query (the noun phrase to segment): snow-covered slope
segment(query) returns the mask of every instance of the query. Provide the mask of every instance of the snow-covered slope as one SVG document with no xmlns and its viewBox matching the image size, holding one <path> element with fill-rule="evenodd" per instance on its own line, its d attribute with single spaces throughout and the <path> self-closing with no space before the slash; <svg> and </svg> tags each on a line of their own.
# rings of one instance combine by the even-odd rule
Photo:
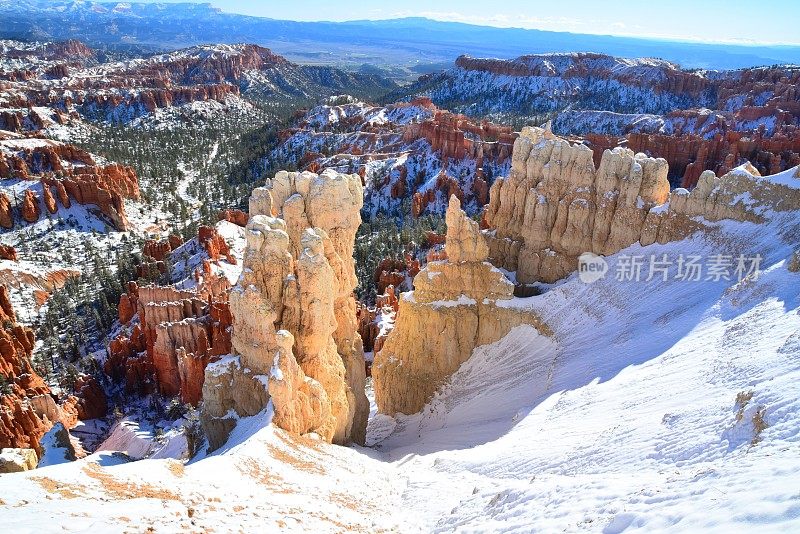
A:
<svg viewBox="0 0 800 534">
<path fill-rule="evenodd" d="M 765 227 L 726 222 L 720 235 L 645 248 L 633 247 L 611 258 L 608 278 L 587 286 L 574 276 L 538 297 L 514 301 L 511 305 L 532 307 L 555 329 L 553 341 L 521 326 L 495 345 L 480 348 L 421 414 L 400 420 L 393 434 L 378 446 L 412 478 L 404 495 L 406 505 L 420 512 L 422 530 L 598 531 L 617 532 L 630 528 L 734 531 L 756 526 L 777 531 L 798 528 L 798 501 L 795 482 L 800 474 L 800 457 L 795 449 L 800 430 L 798 379 L 800 375 L 800 275 L 787 271 L 788 246 L 764 235 Z M 764 272 L 756 282 L 619 282 L 613 278 L 616 264 L 623 255 L 715 254 L 722 249 L 765 256 Z M 800 228 L 798 218 L 788 216 L 771 227 L 789 240 Z M 377 431 L 386 420 L 374 420 Z M 767 427 L 758 432 L 762 417 Z"/>
<path fill-rule="evenodd" d="M 251 436 L 253 429 L 265 425 L 264 417 L 256 416 L 244 430 L 249 439 L 219 454 L 186 465 L 173 459 L 130 462 L 118 454 L 97 453 L 75 463 L 58 465 L 25 474 L 2 475 L 2 508 L 4 528 L 20 534 L 47 531 L 58 525 L 69 531 L 125 532 L 129 531 L 200 532 L 209 531 L 316 532 L 373 531 L 400 527 L 400 513 L 391 509 L 391 503 L 399 494 L 398 481 L 391 477 L 393 468 L 356 450 L 321 445 L 311 440 L 299 440 L 271 427 L 262 428 Z"/>
<path fill-rule="evenodd" d="M 800 220 L 795 213 L 783 213 L 764 224 L 720 222 L 708 233 L 678 242 L 644 248 L 636 245 L 608 258 L 610 269 L 605 278 L 587 285 L 575 275 L 546 289 L 543 295 L 510 301 L 507 305 L 533 308 L 555 333 L 547 339 L 524 325 L 493 345 L 481 347 L 419 414 L 395 420 L 374 416 L 369 431 L 374 450 L 331 446 L 305 439 L 299 441 L 264 425 L 271 415 L 266 412 L 239 425 L 229 446 L 184 465 L 172 459 L 120 464 L 119 458 L 98 453 L 78 462 L 0 478 L 4 523 L 15 532 L 35 532 L 57 523 L 73 530 L 125 531 L 135 525 L 175 529 L 285 529 L 301 531 L 388 530 L 403 531 L 589 531 L 618 532 L 639 527 L 652 531 L 791 531 L 800 528 L 798 496 L 800 415 L 800 274 L 789 271 L 787 263 L 800 233 Z M 758 278 L 694 282 L 657 276 L 651 281 L 618 281 L 614 275 L 626 256 L 729 255 L 763 256 Z"/>
</svg>

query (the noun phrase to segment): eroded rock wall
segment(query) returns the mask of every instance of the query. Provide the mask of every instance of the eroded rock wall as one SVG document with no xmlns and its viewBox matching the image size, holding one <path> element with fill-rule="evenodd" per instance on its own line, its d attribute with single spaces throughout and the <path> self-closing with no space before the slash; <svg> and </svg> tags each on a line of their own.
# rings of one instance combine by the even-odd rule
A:
<svg viewBox="0 0 800 534">
<path fill-rule="evenodd" d="M 595 168 L 592 150 L 581 144 L 573 144 L 552 134 L 548 128 L 525 128 L 515 143 L 510 174 L 507 178 L 497 178 L 490 191 L 490 199 L 484 218 L 491 260 L 495 265 L 517 272 L 517 280 L 522 283 L 557 281 L 577 269 L 578 258 L 584 251 L 607 256 L 638 242 L 643 245 L 680 239 L 702 227 L 703 223 L 692 218 L 699 215 L 710 221 L 728 219 L 759 222 L 759 207 L 787 209 L 800 205 L 799 189 L 786 186 L 759 176 L 758 171 L 751 166 L 737 168 L 718 179 L 712 170 L 702 173 L 694 190 L 678 189 L 670 192 L 667 163 L 664 159 L 648 157 L 620 147 L 604 151 L 599 166 Z"/>
<path fill-rule="evenodd" d="M 125 325 L 135 322 L 127 333 L 123 333 L 109 344 L 109 356 L 104 365 L 104 370 L 114 381 L 123 382 L 127 393 L 148 394 L 155 390 L 167 397 L 179 396 L 182 402 L 197 405 L 201 400 L 206 366 L 231 350 L 231 315 L 228 307 L 227 292 L 230 286 L 223 277 L 205 276 L 199 280 L 197 287 L 190 290 L 182 290 L 169 286 L 139 286 L 134 282 L 128 283 L 127 292 L 120 297 L 119 314 L 120 322 Z"/>
<path fill-rule="evenodd" d="M 45 139 L 13 139 L 0 141 L 0 178 L 14 178 L 26 180 L 40 179 L 43 205 L 51 214 L 58 210 L 57 200 L 67 209 L 73 201 L 84 205 L 95 204 L 118 230 L 127 230 L 129 225 L 125 212 L 123 198 L 140 199 L 140 193 L 137 176 L 132 168 L 113 163 L 98 163 L 93 155 L 72 145 Z M 27 190 L 19 208 L 20 217 L 28 223 L 36 222 L 43 212 L 37 197 L 32 190 Z M 5 201 L 0 201 L 0 225 L 7 228 L 13 227 L 13 214 Z"/>
<path fill-rule="evenodd" d="M 71 396 L 57 400 L 46 383 L 33 367 L 31 361 L 35 339 L 31 329 L 17 323 L 15 314 L 11 306 L 6 287 L 0 285 L 0 385 L 0 449 L 14 448 L 33 449 L 38 455 L 42 454 L 40 439 L 55 423 L 62 422 L 66 428 L 74 427 L 79 419 L 105 416 L 106 404 L 105 392 L 92 377 L 79 376 L 74 389 L 79 396 Z"/>
</svg>

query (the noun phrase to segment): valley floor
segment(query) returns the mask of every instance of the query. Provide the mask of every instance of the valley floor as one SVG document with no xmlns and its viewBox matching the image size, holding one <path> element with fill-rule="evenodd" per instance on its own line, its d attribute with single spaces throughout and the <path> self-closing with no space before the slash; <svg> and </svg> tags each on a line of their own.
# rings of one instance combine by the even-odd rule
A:
<svg viewBox="0 0 800 534">
<path fill-rule="evenodd" d="M 531 307 L 553 328 L 553 337 L 544 337 L 531 328 L 519 327 L 497 343 L 479 348 L 420 414 L 395 420 L 377 414 L 370 421 L 370 448 L 327 446 L 264 426 L 269 414 L 242 421 L 226 449 L 184 464 L 175 460 L 124 461 L 117 455 L 100 452 L 81 461 L 0 477 L 0 505 L 4 528 L 12 532 L 71 531 L 262 531 L 287 530 L 323 532 L 578 531 L 618 532 L 639 527 L 651 531 L 789 531 L 800 529 L 800 274 L 788 272 L 789 243 L 800 234 L 800 220 L 778 216 L 768 225 L 724 222 L 710 234 L 666 245 L 634 246 L 610 258 L 611 266 L 623 256 L 736 253 L 764 256 L 758 280 L 693 282 L 678 280 L 617 282 L 612 268 L 605 278 L 588 286 L 574 275 L 534 298 L 513 300 L 507 305 Z"/>
</svg>

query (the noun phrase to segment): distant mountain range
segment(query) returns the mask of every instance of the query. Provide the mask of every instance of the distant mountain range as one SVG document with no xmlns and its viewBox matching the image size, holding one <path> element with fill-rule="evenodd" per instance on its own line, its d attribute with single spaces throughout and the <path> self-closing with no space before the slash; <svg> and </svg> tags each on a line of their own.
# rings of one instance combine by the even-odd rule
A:
<svg viewBox="0 0 800 534">
<path fill-rule="evenodd" d="M 458 55 L 467 54 L 482 57 L 510 58 L 533 53 L 592 51 L 623 57 L 656 57 L 676 62 L 688 68 L 732 69 L 758 65 L 800 63 L 800 46 L 754 46 L 696 43 L 482 26 L 417 18 L 374 21 L 328 22 L 295 22 L 225 13 L 209 4 L 195 3 L 146 4 L 56 0 L 0 0 L 0 38 L 47 40 L 79 39 L 92 45 L 162 51 L 206 43 L 254 43 L 268 47 L 291 60 L 304 63 L 334 65 L 374 71 L 376 67 L 390 71 L 396 77 L 408 77 L 448 67 Z"/>
</svg>

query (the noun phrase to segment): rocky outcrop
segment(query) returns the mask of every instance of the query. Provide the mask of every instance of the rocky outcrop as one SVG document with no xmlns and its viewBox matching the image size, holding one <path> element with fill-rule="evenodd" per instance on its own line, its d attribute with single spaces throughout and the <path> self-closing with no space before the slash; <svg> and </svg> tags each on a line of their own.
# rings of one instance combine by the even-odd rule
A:
<svg viewBox="0 0 800 534">
<path fill-rule="evenodd" d="M 231 351 L 231 331 L 232 319 L 227 298 L 231 286 L 224 272 L 212 268 L 212 258 L 227 255 L 229 264 L 235 264 L 236 260 L 228 245 L 215 228 L 200 226 L 196 240 L 185 243 L 178 235 L 170 235 L 166 239 L 146 241 L 143 248 L 143 255 L 150 260 L 148 267 L 165 268 L 171 253 L 175 262 L 174 250 L 186 250 L 193 256 L 200 254 L 193 272 L 186 271 L 187 263 L 183 274 L 188 277 L 177 284 L 168 286 L 154 285 L 140 286 L 135 282 L 129 282 L 119 300 L 118 309 L 120 323 L 126 327 L 109 346 L 109 356 L 104 366 L 104 372 L 116 382 L 124 384 L 126 393 L 146 395 L 156 391 L 166 397 L 179 397 L 182 402 L 198 406 L 201 400 L 206 366 Z M 231 226 L 221 222 L 220 227 Z"/>
<path fill-rule="evenodd" d="M 16 108 L 51 107 L 91 117 L 114 121 L 130 121 L 158 110 L 200 102 L 216 102 L 215 109 L 239 103 L 240 87 L 253 90 L 262 87 L 273 96 L 293 98 L 300 94 L 320 95 L 365 83 L 387 90 L 396 86 L 377 76 L 348 73 L 325 67 L 310 67 L 294 64 L 264 48 L 254 45 L 220 45 L 198 46 L 166 54 L 154 55 L 135 61 L 105 62 L 98 66 L 96 58 L 74 55 L 66 58 L 54 56 L 44 50 L 19 51 L 21 67 L 8 71 L 0 70 L 0 80 L 6 80 L 6 106 Z"/>
<path fill-rule="evenodd" d="M 412 199 L 413 215 L 418 216 L 424 212 L 443 214 L 450 194 L 457 194 L 469 211 L 477 212 L 488 199 L 488 188 L 493 176 L 505 174 L 516 134 L 512 128 L 437 109 L 426 96 L 407 102 L 392 104 L 380 108 L 361 103 L 354 103 L 337 106 L 319 106 L 300 116 L 293 128 L 279 132 L 282 143 L 278 150 L 284 152 L 288 159 L 296 161 L 299 168 L 315 172 L 325 168 L 347 169 L 360 175 L 365 186 L 365 210 L 372 213 L 401 210 L 404 199 Z M 327 147 L 324 154 L 309 148 L 320 145 Z M 375 161 L 383 161 L 384 165 L 374 165 Z"/>
<path fill-rule="evenodd" d="M 573 144 L 552 134 L 549 129 L 525 128 L 515 144 L 510 175 L 496 180 L 490 191 L 490 202 L 485 214 L 491 261 L 496 265 L 517 272 L 517 280 L 522 283 L 557 281 L 577 268 L 578 256 L 585 251 L 607 256 L 638 242 L 645 245 L 682 239 L 703 225 L 691 218 L 700 215 L 711 221 L 726 219 L 758 222 L 758 206 L 784 210 L 799 205 L 798 189 L 760 178 L 757 170 L 751 166 L 737 168 L 720 178 L 708 170 L 700 176 L 698 186 L 691 192 L 680 188 L 670 192 L 667 163 L 620 147 L 604 151 L 597 169 L 594 164 L 592 150 L 581 144 Z M 744 203 L 738 195 L 748 193 L 751 201 Z"/>
<path fill-rule="evenodd" d="M 374 279 L 377 294 L 383 294 L 388 286 L 393 286 L 398 289 L 404 286 L 407 278 L 412 279 L 420 270 L 420 262 L 409 253 L 405 253 L 403 259 L 387 258 L 381 260 L 375 270 Z"/>
<path fill-rule="evenodd" d="M 114 382 L 123 383 L 125 393 L 144 395 L 152 393 L 155 389 L 154 370 L 152 360 L 148 355 L 146 351 L 147 346 L 144 334 L 140 325 L 136 324 L 128 335 L 120 335 L 109 343 L 108 356 L 104 363 L 103 370 Z"/>
<path fill-rule="evenodd" d="M 375 306 L 371 307 L 361 303 L 357 303 L 357 310 L 358 332 L 362 339 L 365 353 L 369 352 L 376 353 L 380 351 L 394 324 L 399 305 L 395 287 L 389 284 L 382 295 L 377 296 Z M 372 360 L 368 360 L 366 365 L 368 376 L 371 371 Z"/>
<path fill-rule="evenodd" d="M 12 229 L 14 224 L 13 219 L 13 214 L 10 201 L 8 197 L 5 193 L 0 193 L 0 226 L 6 229 Z"/>
<path fill-rule="evenodd" d="M 81 375 L 76 380 L 73 386 L 77 418 L 80 420 L 98 419 L 106 416 L 108 411 L 108 402 L 106 394 L 98 380 L 95 377 L 87 375 Z"/>
<path fill-rule="evenodd" d="M 461 159 L 469 157 L 478 161 L 477 166 L 481 168 L 484 157 L 501 162 L 510 157 L 514 141 L 517 135 L 511 127 L 494 124 L 488 121 L 475 122 L 467 116 L 436 109 L 434 115 L 431 119 L 418 123 L 413 123 L 406 126 L 403 133 L 403 141 L 410 142 L 422 138 L 426 139 L 434 150 L 439 152 L 443 158 Z"/>
<path fill-rule="evenodd" d="M 478 116 L 504 115 L 524 117 L 556 114 L 556 129 L 559 133 L 582 136 L 595 150 L 596 167 L 605 149 L 623 146 L 650 156 L 665 158 L 670 166 L 670 179 L 674 185 L 692 189 L 703 170 L 714 170 L 719 177 L 748 160 L 762 175 L 773 174 L 800 164 L 800 69 L 792 65 L 721 71 L 687 70 L 666 61 L 650 58 L 629 59 L 591 53 L 557 53 L 530 55 L 508 60 L 459 57 L 455 68 L 443 73 L 424 76 L 403 94 L 429 94 L 436 103 L 445 103 L 452 109 Z M 449 146 L 458 146 L 460 139 L 446 128 L 440 133 L 434 129 L 432 139 L 455 155 Z"/>
<path fill-rule="evenodd" d="M 637 153 L 641 152 L 649 156 L 664 158 L 669 165 L 671 182 L 687 189 L 695 187 L 701 173 L 705 170 L 713 170 L 717 176 L 722 176 L 734 168 L 746 162 L 751 163 L 762 174 L 774 174 L 800 164 L 800 130 L 793 127 L 769 136 L 762 131 L 751 134 L 720 128 L 720 132 L 709 136 L 702 136 L 691 133 L 667 135 L 661 134 L 631 133 L 622 138 L 614 136 L 595 134 L 588 134 L 583 137 L 594 152 L 594 161 L 598 166 L 604 150 L 618 146 L 625 146 Z"/>
<path fill-rule="evenodd" d="M 118 305 L 118 316 L 119 320 L 122 325 L 127 325 L 137 312 L 138 290 L 138 285 L 134 282 L 128 282 L 126 286 L 127 292 L 121 295 Z"/>
<path fill-rule="evenodd" d="M 52 192 L 50 187 L 46 184 L 42 183 L 43 200 L 44 204 L 50 214 L 55 213 L 58 209 L 55 198 Z"/>
<path fill-rule="evenodd" d="M 124 211 L 123 198 L 138 199 L 140 195 L 137 177 L 133 169 L 114 163 L 100 165 L 90 153 L 74 146 L 45 139 L 12 139 L 0 142 L 0 178 L 39 179 L 42 183 L 44 204 L 50 213 L 57 212 L 56 198 L 67 209 L 73 200 L 79 204 L 95 204 L 117 229 L 124 230 L 129 226 Z M 29 194 L 27 190 L 20 209 L 23 219 L 30 223 L 35 222 L 34 215 L 42 213 L 37 202 L 27 198 Z M 12 220 L 9 208 L 0 199 L 0 225 Z M 8 213 L 7 220 L 3 212 Z"/>
<path fill-rule="evenodd" d="M 401 295 L 395 326 L 375 358 L 372 368 L 376 402 L 380 412 L 391 415 L 417 413 L 461 364 L 467 361 L 476 347 L 499 340 L 517 325 L 530 324 L 546 335 L 550 331 L 535 314 L 497 305 L 498 301 L 513 299 L 513 285 L 502 273 L 488 262 L 489 247 L 476 222 L 468 218 L 460 208 L 460 201 L 453 195 L 447 211 L 447 260 L 430 262 L 414 279 L 415 290 Z"/>
<path fill-rule="evenodd" d="M 231 264 L 236 264 L 236 260 L 231 253 L 230 249 L 224 238 L 218 233 L 215 227 L 205 226 L 200 226 L 198 232 L 198 240 L 200 244 L 207 253 L 209 257 L 212 261 L 216 261 L 223 257 Z"/>
<path fill-rule="evenodd" d="M 31 223 L 38 221 L 41 211 L 38 198 L 32 189 L 25 190 L 25 193 L 21 205 L 21 216 L 26 222 Z"/>
<path fill-rule="evenodd" d="M 223 211 L 219 215 L 219 220 L 225 220 L 232 223 L 242 227 L 246 227 L 248 220 L 248 214 L 243 211 L 236 209 L 228 209 Z"/>
<path fill-rule="evenodd" d="M 155 240 L 148 240 L 144 243 L 142 251 L 143 255 L 157 261 L 163 261 L 169 253 L 182 245 L 183 241 L 181 237 L 176 235 L 170 235 L 167 239 Z"/>
<path fill-rule="evenodd" d="M 0 245 L 0 259 L 8 260 L 13 261 L 18 261 L 17 253 L 16 249 L 12 246 L 8 245 Z"/>
<path fill-rule="evenodd" d="M 137 75 L 146 79 L 171 79 L 182 85 L 188 86 L 221 82 L 225 81 L 238 83 L 247 71 L 266 69 L 289 63 L 286 59 L 273 53 L 269 49 L 254 45 L 248 44 L 235 46 L 221 47 L 197 47 L 190 49 L 188 53 L 156 57 L 151 61 L 142 63 L 130 71 L 129 75 Z"/>
<path fill-rule="evenodd" d="M 201 279 L 197 287 L 190 290 L 181 290 L 166 286 L 139 286 L 132 282 L 128 284 L 127 292 L 121 296 L 119 310 L 121 323 L 128 324 L 139 318 L 128 335 L 121 335 L 110 344 L 108 358 L 103 369 L 114 381 L 124 382 L 126 393 L 148 394 L 155 389 L 167 397 L 180 396 L 182 402 L 197 405 L 201 399 L 206 365 L 230 351 L 230 332 L 231 320 L 227 299 L 228 281 L 211 276 Z"/>
<path fill-rule="evenodd" d="M 37 467 L 39 461 L 36 450 L 28 448 L 4 448 L 0 450 L 0 474 L 20 472 L 31 470 Z"/>
<path fill-rule="evenodd" d="M 529 55 L 510 60 L 487 59 L 475 58 L 463 55 L 456 59 L 456 66 L 467 71 L 477 71 L 486 72 L 496 75 L 520 77 L 559 77 L 564 79 L 589 77 L 617 81 L 624 85 L 648 86 L 657 91 L 689 95 L 696 98 L 711 86 L 712 82 L 700 73 L 682 71 L 678 65 L 661 60 L 644 59 L 638 60 L 628 60 L 597 53 L 570 53 L 568 54 L 551 54 Z M 652 75 L 653 71 L 657 71 L 659 75 Z"/>
<path fill-rule="evenodd" d="M 788 265 L 787 267 L 790 272 L 796 272 L 794 273 L 800 272 L 800 251 L 795 251 L 789 259 Z"/>
<path fill-rule="evenodd" d="M 357 329 L 353 292 L 356 282 L 352 256 L 363 193 L 359 176 L 327 172 L 321 174 L 280 172 L 263 188 L 256 188 L 251 198 L 243 276 L 230 295 L 233 326 L 233 356 L 223 365 L 215 365 L 207 371 L 202 420 L 211 444 L 223 443 L 234 421 L 227 410 L 231 408 L 240 416 L 253 415 L 265 407 L 268 399 L 272 399 L 275 424 L 297 434 L 315 433 L 328 441 L 343 443 L 350 441 L 363 442 L 369 408 L 364 391 L 365 374 L 362 344 Z M 267 390 L 258 396 L 264 404 L 236 404 L 233 399 L 239 394 L 216 384 L 246 384 L 247 389 L 258 388 L 258 381 L 267 382 Z"/>
<path fill-rule="evenodd" d="M 39 442 L 44 434 L 57 422 L 62 422 L 69 428 L 77 422 L 78 415 L 74 414 L 72 407 L 81 399 L 67 400 L 62 407 L 58 405 L 48 386 L 32 367 L 31 360 L 34 344 L 33 330 L 16 323 L 16 317 L 10 303 L 6 286 L 0 286 L 0 376 L 0 449 L 13 448 L 35 449 L 36 454 L 41 454 L 42 450 Z M 105 395 L 101 390 L 97 395 Z"/>
<path fill-rule="evenodd" d="M 79 40 L 70 39 L 65 41 L 49 43 L 45 45 L 45 56 L 49 59 L 78 59 L 82 60 L 96 58 L 95 51 Z"/>
</svg>

